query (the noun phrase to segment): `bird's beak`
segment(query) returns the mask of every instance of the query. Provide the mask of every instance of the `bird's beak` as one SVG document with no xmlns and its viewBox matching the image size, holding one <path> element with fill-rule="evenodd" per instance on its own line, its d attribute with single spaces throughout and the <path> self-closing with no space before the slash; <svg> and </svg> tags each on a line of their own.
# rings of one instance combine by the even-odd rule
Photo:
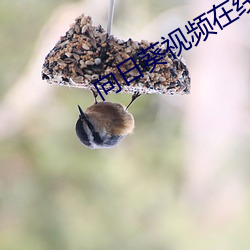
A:
<svg viewBox="0 0 250 250">
<path fill-rule="evenodd" d="M 78 109 L 80 114 L 80 118 L 86 118 L 85 114 L 79 105 L 78 104 Z"/>
</svg>

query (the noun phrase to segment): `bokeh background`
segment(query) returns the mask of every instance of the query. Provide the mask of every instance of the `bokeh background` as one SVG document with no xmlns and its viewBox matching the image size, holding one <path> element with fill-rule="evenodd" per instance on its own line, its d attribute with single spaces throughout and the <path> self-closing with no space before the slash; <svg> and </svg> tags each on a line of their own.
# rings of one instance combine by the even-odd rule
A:
<svg viewBox="0 0 250 250">
<path fill-rule="evenodd" d="M 78 115 L 77 104 L 86 107 L 93 103 L 92 94 L 84 90 L 49 85 L 41 80 L 41 69 L 44 58 L 60 36 L 64 34 L 76 17 L 82 13 L 92 16 L 94 23 L 106 26 L 109 0 L 72 1 L 68 0 L 1 0 L 0 5 L 0 196 L 0 250 L 108 250 L 113 249 L 128 250 L 250 250 L 250 108 L 249 72 L 250 60 L 250 15 L 245 14 L 238 20 L 207 40 L 183 54 L 192 76 L 192 90 L 189 96 L 169 96 L 149 95 L 139 98 L 130 110 L 136 119 L 135 133 L 124 140 L 117 149 L 91 150 L 82 146 L 75 135 L 74 128 Z M 221 0 L 206 1 L 190 0 L 167 1 L 163 0 L 117 0 L 114 19 L 113 34 L 123 39 L 129 38 L 156 41 L 178 27 L 183 29 L 187 22 L 204 12 L 210 10 L 213 4 L 221 4 Z M 126 105 L 131 100 L 129 95 L 109 94 L 106 99 Z"/>
</svg>

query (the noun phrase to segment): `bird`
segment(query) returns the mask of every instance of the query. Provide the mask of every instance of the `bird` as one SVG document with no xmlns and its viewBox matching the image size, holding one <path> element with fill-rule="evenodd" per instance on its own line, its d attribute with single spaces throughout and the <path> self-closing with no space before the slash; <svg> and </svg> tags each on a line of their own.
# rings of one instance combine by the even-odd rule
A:
<svg viewBox="0 0 250 250">
<path fill-rule="evenodd" d="M 78 104 L 79 116 L 75 128 L 76 134 L 82 144 L 87 147 L 91 149 L 110 148 L 117 146 L 127 135 L 132 133 L 134 129 L 135 123 L 133 115 L 127 110 L 133 102 L 141 95 L 137 92 L 132 96 L 132 100 L 126 107 L 121 104 L 107 101 L 98 102 L 96 98 L 98 97 L 97 93 L 93 90 L 91 90 L 94 96 L 95 101 L 94 104 L 87 108 L 84 112 Z"/>
</svg>

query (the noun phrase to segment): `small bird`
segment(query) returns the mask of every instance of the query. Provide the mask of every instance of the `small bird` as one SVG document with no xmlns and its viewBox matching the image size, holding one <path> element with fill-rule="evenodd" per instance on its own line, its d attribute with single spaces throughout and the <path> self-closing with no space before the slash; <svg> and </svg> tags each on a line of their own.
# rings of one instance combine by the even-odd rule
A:
<svg viewBox="0 0 250 250">
<path fill-rule="evenodd" d="M 110 148 L 118 145 L 123 138 L 127 135 L 132 133 L 134 128 L 134 119 L 131 113 L 130 114 L 127 110 L 129 107 L 140 94 L 136 93 L 132 96 L 132 99 L 128 106 L 126 107 L 118 103 L 107 102 L 105 101 L 101 102 L 97 102 L 96 98 L 97 94 L 92 90 L 95 99 L 95 103 L 86 109 L 85 113 L 79 105 L 78 106 L 79 112 L 80 114 L 75 127 L 77 136 L 83 144 L 87 147 L 92 149 L 105 148 Z"/>
</svg>

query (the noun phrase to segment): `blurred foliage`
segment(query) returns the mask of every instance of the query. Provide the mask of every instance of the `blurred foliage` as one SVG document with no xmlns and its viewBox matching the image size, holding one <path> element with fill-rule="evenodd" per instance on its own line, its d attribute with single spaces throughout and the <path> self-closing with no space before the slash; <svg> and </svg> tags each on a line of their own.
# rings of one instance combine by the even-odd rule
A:
<svg viewBox="0 0 250 250">
<path fill-rule="evenodd" d="M 17 78 L 25 68 L 31 54 L 34 49 L 34 46 L 38 35 L 43 25 L 51 14 L 55 7 L 65 2 L 71 2 L 67 0 L 45 0 L 41 1 L 37 0 L 20 0 L 18 1 L 14 0 L 10 1 L 6 0 L 1 0 L 0 5 L 0 29 L 1 33 L 0 38 L 0 53 L 1 57 L 0 78 L 1 85 L 0 86 L 0 97 L 2 97 L 5 91 Z"/>
</svg>

